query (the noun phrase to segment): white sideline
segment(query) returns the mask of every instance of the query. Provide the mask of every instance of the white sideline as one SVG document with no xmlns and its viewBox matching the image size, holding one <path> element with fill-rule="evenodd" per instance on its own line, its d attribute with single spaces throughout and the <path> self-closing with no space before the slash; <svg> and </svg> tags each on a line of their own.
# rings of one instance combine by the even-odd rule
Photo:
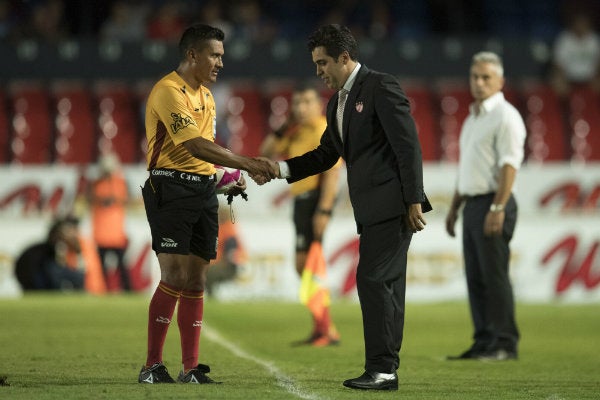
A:
<svg viewBox="0 0 600 400">
<path fill-rule="evenodd" d="M 301 390 L 298 386 L 297 386 L 292 378 L 282 373 L 272 362 L 258 358 L 250 354 L 233 343 L 222 337 L 217 330 L 210 328 L 209 329 L 205 324 L 202 329 L 202 335 L 213 342 L 228 350 L 236 356 L 253 362 L 265 368 L 276 380 L 276 384 L 282 388 L 287 392 L 296 396 L 299 398 L 309 400 L 325 400 L 315 394 Z"/>
</svg>

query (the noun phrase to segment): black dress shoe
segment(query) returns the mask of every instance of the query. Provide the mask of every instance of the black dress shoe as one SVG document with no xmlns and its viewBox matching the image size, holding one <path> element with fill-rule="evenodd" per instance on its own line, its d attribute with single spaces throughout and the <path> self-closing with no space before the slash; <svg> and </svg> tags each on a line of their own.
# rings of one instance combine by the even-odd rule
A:
<svg viewBox="0 0 600 400">
<path fill-rule="evenodd" d="M 447 356 L 447 360 L 477 360 L 484 353 L 483 350 L 478 350 L 471 348 L 462 353 L 463 354 L 452 356 Z"/>
<path fill-rule="evenodd" d="M 359 378 L 349 379 L 343 382 L 344 386 L 354 389 L 373 390 L 398 390 L 398 378 L 396 373 L 391 374 L 372 372 L 367 371 L 360 376 Z"/>
<path fill-rule="evenodd" d="M 478 359 L 486 361 L 500 361 L 515 360 L 518 358 L 516 350 L 507 349 L 503 348 L 497 348 L 495 349 L 491 349 L 479 354 Z"/>
</svg>

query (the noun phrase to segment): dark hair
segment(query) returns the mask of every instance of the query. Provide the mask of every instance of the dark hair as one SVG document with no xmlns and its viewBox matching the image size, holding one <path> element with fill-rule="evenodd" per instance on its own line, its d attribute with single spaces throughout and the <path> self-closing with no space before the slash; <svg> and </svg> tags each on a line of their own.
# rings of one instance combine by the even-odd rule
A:
<svg viewBox="0 0 600 400">
<path fill-rule="evenodd" d="M 319 92 L 315 86 L 313 82 L 301 82 L 296 85 L 295 85 L 293 89 L 293 93 L 303 93 L 309 91 L 314 91 L 319 96 Z"/>
<path fill-rule="evenodd" d="M 52 223 L 49 229 L 47 238 L 47 242 L 54 244 L 60 236 L 60 231 L 66 226 L 70 225 L 74 226 L 78 226 L 79 220 L 76 216 L 67 215 L 67 216 L 60 218 L 55 219 Z"/>
<path fill-rule="evenodd" d="M 197 24 L 187 28 L 182 35 L 179 44 L 180 57 L 184 59 L 188 50 L 198 45 L 198 42 L 202 41 L 213 40 L 224 41 L 225 35 L 221 29 L 203 24 Z"/>
<path fill-rule="evenodd" d="M 358 54 L 358 45 L 350 30 L 346 26 L 342 26 L 338 24 L 331 24 L 320 27 L 308 38 L 308 48 L 311 53 L 316 48 L 321 46 L 325 48 L 327 55 L 337 59 L 342 52 L 347 51 L 351 60 L 357 60 Z"/>
</svg>

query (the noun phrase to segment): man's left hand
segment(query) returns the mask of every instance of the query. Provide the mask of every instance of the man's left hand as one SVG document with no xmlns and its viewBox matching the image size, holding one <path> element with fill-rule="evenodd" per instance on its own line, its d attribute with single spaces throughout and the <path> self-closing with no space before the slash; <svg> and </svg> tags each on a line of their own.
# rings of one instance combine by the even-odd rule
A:
<svg viewBox="0 0 600 400">
<path fill-rule="evenodd" d="M 246 187 L 246 183 L 243 174 L 242 174 L 236 185 L 231 188 L 225 193 L 227 196 L 231 195 L 236 196 L 241 194 L 245 191 Z"/>
<path fill-rule="evenodd" d="M 489 211 L 486 216 L 484 223 L 484 236 L 497 236 L 502 234 L 503 226 L 505 215 L 504 211 L 495 212 Z"/>
<path fill-rule="evenodd" d="M 407 223 L 410 230 L 415 233 L 424 229 L 426 224 L 426 220 L 425 220 L 422 212 L 421 203 L 415 203 L 410 205 L 409 204 L 407 219 Z"/>
</svg>

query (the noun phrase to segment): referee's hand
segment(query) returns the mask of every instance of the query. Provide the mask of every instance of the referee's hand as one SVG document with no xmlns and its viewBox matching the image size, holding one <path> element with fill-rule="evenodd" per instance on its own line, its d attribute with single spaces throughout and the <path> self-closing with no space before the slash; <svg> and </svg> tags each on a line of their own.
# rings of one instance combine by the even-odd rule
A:
<svg viewBox="0 0 600 400">
<path fill-rule="evenodd" d="M 243 175 L 244 174 L 242 174 L 234 187 L 231 188 L 225 193 L 228 197 L 229 195 L 236 196 L 237 196 L 243 193 L 247 187 L 245 179 Z"/>
</svg>

